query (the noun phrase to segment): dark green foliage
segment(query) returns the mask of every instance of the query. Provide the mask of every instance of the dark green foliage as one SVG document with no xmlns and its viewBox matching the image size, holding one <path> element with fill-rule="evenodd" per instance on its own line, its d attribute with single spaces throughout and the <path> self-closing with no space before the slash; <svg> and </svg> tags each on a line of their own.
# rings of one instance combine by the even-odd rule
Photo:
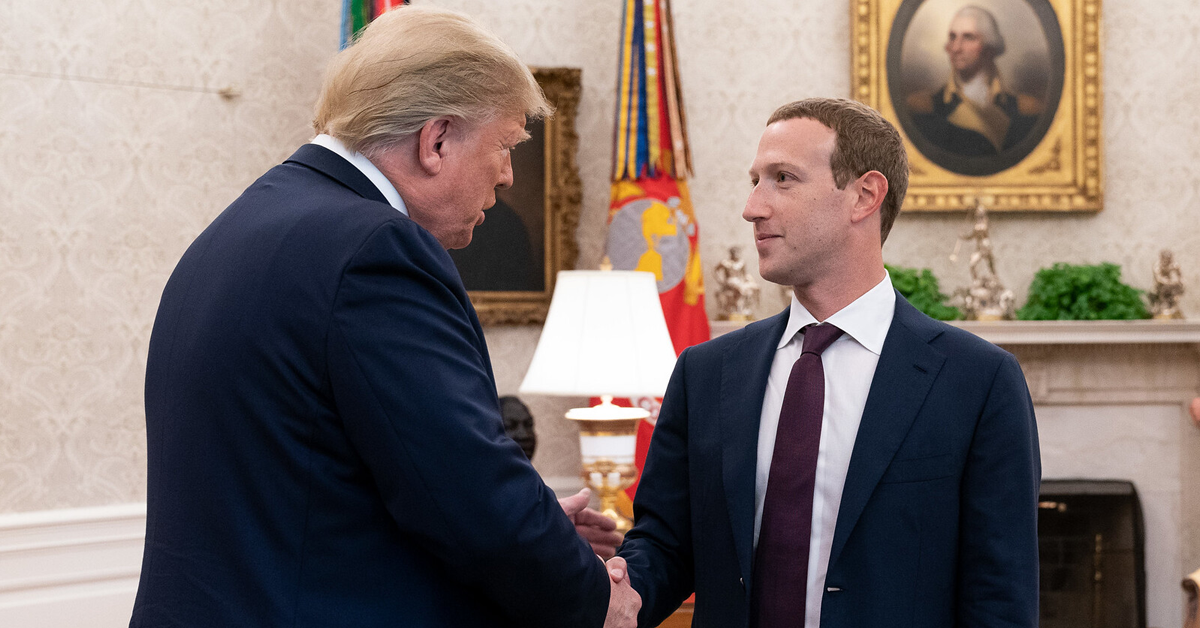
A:
<svg viewBox="0 0 1200 628">
<path fill-rule="evenodd" d="M 939 283 L 937 279 L 928 268 L 917 270 L 918 269 L 885 265 L 891 279 L 894 288 L 898 291 L 916 308 L 932 318 L 939 320 L 956 320 L 963 317 L 959 309 L 944 304 L 948 297 L 940 292 Z"/>
<path fill-rule="evenodd" d="M 1125 320 L 1150 318 L 1149 314 L 1140 297 L 1142 291 L 1121 283 L 1120 278 L 1121 270 L 1118 265 L 1107 263 L 1092 266 L 1057 263 L 1052 267 L 1039 270 L 1031 284 L 1027 304 L 1016 312 L 1018 320 Z"/>
</svg>

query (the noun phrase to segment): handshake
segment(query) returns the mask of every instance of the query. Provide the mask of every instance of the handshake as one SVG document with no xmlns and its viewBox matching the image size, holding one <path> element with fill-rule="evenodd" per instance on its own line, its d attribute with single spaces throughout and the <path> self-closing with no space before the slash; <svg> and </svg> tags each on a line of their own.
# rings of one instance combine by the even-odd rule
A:
<svg viewBox="0 0 1200 628">
<path fill-rule="evenodd" d="M 631 586 L 625 560 L 614 555 L 622 539 L 615 531 L 616 525 L 612 520 L 586 507 L 590 494 L 587 488 L 572 496 L 561 500 L 560 504 L 582 538 L 589 543 L 599 557 L 605 561 L 610 580 L 610 594 L 608 611 L 604 623 L 604 628 L 636 628 L 637 616 L 641 606 L 641 597 Z"/>
<path fill-rule="evenodd" d="M 604 628 L 635 628 L 637 624 L 637 618 L 641 605 L 641 599 L 638 593 L 631 587 L 624 559 L 620 557 L 615 557 L 608 560 L 606 564 L 610 578 L 610 595 L 608 611 L 605 620 Z"/>
</svg>

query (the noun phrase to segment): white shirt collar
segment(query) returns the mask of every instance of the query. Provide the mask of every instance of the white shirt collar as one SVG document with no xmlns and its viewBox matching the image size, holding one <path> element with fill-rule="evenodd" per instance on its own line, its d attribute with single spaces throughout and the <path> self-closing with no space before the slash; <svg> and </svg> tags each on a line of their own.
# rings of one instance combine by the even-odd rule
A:
<svg viewBox="0 0 1200 628">
<path fill-rule="evenodd" d="M 865 348 L 878 356 L 881 352 L 894 315 L 895 295 L 889 276 L 885 269 L 885 277 L 874 287 L 845 307 L 832 315 L 825 321 L 834 325 Z M 781 348 L 788 344 L 805 325 L 822 322 L 817 320 L 793 295 L 790 308 L 788 323 L 777 347 Z"/>
<path fill-rule="evenodd" d="M 407 216 L 408 212 L 407 207 L 392 183 L 385 176 L 368 158 L 358 152 L 351 153 L 341 140 L 327 134 L 318 134 L 310 143 L 327 148 L 345 159 L 363 173 L 380 191 L 391 206 Z"/>
</svg>

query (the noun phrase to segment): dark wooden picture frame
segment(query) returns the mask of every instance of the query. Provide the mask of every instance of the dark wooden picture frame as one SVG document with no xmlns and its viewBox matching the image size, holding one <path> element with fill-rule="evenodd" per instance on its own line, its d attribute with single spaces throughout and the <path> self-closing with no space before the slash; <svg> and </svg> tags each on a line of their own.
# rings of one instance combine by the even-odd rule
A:
<svg viewBox="0 0 1200 628">
<path fill-rule="evenodd" d="M 576 68 L 532 68 L 534 75 L 555 110 L 553 117 L 526 125 L 532 138 L 514 149 L 512 156 L 514 183 L 512 188 L 498 192 L 496 206 L 486 211 L 484 224 L 477 227 L 471 245 L 464 249 L 451 252 L 483 325 L 543 323 L 545 319 L 558 271 L 573 269 L 578 255 L 575 233 L 581 209 L 582 187 L 577 161 L 578 141 L 575 124 L 581 89 L 581 71 Z"/>
</svg>

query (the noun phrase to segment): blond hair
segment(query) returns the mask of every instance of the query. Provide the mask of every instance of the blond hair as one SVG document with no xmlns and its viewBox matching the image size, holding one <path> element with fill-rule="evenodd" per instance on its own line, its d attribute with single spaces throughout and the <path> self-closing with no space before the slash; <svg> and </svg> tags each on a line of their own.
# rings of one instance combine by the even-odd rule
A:
<svg viewBox="0 0 1200 628">
<path fill-rule="evenodd" d="M 340 139 L 349 149 L 370 155 L 420 130 L 427 121 L 444 116 L 456 117 L 472 123 L 483 123 L 501 114 L 521 114 L 533 119 L 548 115 L 553 111 L 531 73 L 509 46 L 465 14 L 439 8 L 404 6 L 385 13 L 363 30 L 355 42 L 333 58 L 326 72 L 313 123 L 316 133 L 326 133 Z"/>
<path fill-rule="evenodd" d="M 881 227 L 881 243 L 886 240 L 905 197 L 909 173 L 907 154 L 901 138 L 895 127 L 874 110 L 859 102 L 844 99 L 812 98 L 783 105 L 772 114 L 767 124 L 789 119 L 804 118 L 815 120 L 834 131 L 836 140 L 830 164 L 835 184 L 841 189 L 867 172 L 878 171 L 888 180 L 888 190 L 880 207 Z"/>
</svg>

